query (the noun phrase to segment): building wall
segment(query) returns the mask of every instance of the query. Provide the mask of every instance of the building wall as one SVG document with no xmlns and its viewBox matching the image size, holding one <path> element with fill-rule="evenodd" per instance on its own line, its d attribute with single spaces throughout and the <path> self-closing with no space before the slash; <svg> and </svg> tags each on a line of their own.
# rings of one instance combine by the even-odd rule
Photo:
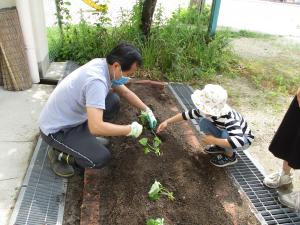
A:
<svg viewBox="0 0 300 225">
<path fill-rule="evenodd" d="M 45 22 L 45 17 L 43 1 L 41 0 L 29 0 L 30 4 L 30 5 L 35 6 L 30 8 L 32 21 L 34 36 L 35 42 L 36 54 L 38 62 L 39 72 L 41 76 L 44 76 L 49 66 L 48 45 L 47 36 L 47 32 Z"/>
<path fill-rule="evenodd" d="M 8 8 L 11 7 L 16 6 L 16 0 L 0 0 L 0 9 L 4 8 Z"/>
<path fill-rule="evenodd" d="M 43 77 L 46 73 L 47 70 L 49 66 L 48 46 L 47 37 L 47 32 L 45 24 L 45 19 L 43 1 L 41 0 L 25 0 L 23 1 L 27 1 L 30 6 L 30 19 L 32 24 L 33 34 L 33 38 L 34 46 L 32 46 L 35 50 L 38 66 L 40 76 Z M 16 7 L 16 0 L 0 0 L 0 9 L 12 7 Z"/>
</svg>

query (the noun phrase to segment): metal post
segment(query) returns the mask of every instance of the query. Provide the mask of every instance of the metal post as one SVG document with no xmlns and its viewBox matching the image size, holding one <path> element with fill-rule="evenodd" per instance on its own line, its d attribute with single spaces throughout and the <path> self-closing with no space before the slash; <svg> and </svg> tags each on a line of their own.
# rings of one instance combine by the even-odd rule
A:
<svg viewBox="0 0 300 225">
<path fill-rule="evenodd" d="M 211 10 L 210 20 L 209 24 L 208 31 L 210 37 L 214 37 L 215 36 L 217 24 L 219 12 L 220 8 L 221 0 L 213 0 Z"/>
</svg>

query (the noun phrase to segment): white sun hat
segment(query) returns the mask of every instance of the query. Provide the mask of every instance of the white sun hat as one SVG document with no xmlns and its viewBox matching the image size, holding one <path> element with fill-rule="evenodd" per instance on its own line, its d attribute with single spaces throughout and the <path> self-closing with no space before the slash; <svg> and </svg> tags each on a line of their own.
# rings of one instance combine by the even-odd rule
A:
<svg viewBox="0 0 300 225">
<path fill-rule="evenodd" d="M 202 112 L 209 115 L 219 117 L 219 116 L 227 114 L 229 110 L 229 106 L 226 104 L 227 100 L 228 97 L 227 92 L 224 88 L 219 85 L 209 84 L 208 84 L 201 90 L 195 90 L 193 94 L 192 93 L 191 98 L 196 107 Z"/>
</svg>

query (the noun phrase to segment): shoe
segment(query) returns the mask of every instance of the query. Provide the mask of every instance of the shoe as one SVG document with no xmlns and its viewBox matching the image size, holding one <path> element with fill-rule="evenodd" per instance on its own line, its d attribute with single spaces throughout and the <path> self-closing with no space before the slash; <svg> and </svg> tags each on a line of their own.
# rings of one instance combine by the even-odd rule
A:
<svg viewBox="0 0 300 225">
<path fill-rule="evenodd" d="M 282 172 L 275 172 L 277 173 L 273 173 L 264 178 L 263 182 L 265 186 L 269 187 L 270 188 L 278 188 L 283 186 L 288 185 L 292 183 L 292 175 L 285 174 Z"/>
<path fill-rule="evenodd" d="M 285 206 L 290 207 L 288 208 L 296 209 L 298 212 L 300 208 L 300 192 L 293 192 L 288 194 L 283 194 L 279 193 L 279 197 L 278 198 L 279 202 Z"/>
<path fill-rule="evenodd" d="M 234 152 L 232 157 L 225 156 L 227 155 L 221 154 L 217 155 L 210 160 L 210 162 L 214 165 L 218 167 L 224 167 L 235 164 L 238 161 L 236 157 L 236 152 L 235 154 Z"/>
<path fill-rule="evenodd" d="M 75 160 L 73 156 L 65 153 L 63 152 L 58 152 L 58 160 L 63 162 L 69 165 L 74 166 L 75 164 Z"/>
<path fill-rule="evenodd" d="M 96 137 L 96 138 L 102 145 L 107 146 L 108 146 L 110 142 L 108 138 L 100 137 Z"/>
<path fill-rule="evenodd" d="M 63 160 L 59 160 L 59 157 L 62 158 L 59 151 L 56 150 L 52 148 L 49 148 L 48 152 L 48 156 L 50 163 L 50 165 L 54 173 L 59 176 L 64 177 L 70 177 L 74 175 L 74 168 Z"/>
<path fill-rule="evenodd" d="M 221 154 L 225 152 L 225 149 L 218 146 L 214 146 L 207 149 L 204 149 L 205 152 L 209 154 Z"/>
</svg>

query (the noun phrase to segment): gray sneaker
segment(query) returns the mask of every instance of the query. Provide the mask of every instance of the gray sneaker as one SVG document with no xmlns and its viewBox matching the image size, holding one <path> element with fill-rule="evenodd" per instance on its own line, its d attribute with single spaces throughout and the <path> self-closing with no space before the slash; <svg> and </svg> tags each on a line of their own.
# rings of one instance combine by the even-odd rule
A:
<svg viewBox="0 0 300 225">
<path fill-rule="evenodd" d="M 290 208 L 295 209 L 298 211 L 299 211 L 300 207 L 300 192 L 294 192 L 287 194 L 283 194 L 279 193 L 279 195 L 278 199 L 280 203 Z"/>
<path fill-rule="evenodd" d="M 74 168 L 63 160 L 59 160 L 60 154 L 60 152 L 50 147 L 48 151 L 48 156 L 50 163 L 50 165 L 54 173 L 59 176 L 64 177 L 70 177 L 74 175 Z"/>
<path fill-rule="evenodd" d="M 282 172 L 275 172 L 265 177 L 263 181 L 264 185 L 265 185 L 270 188 L 277 188 L 289 185 L 292 183 L 292 178 L 293 178 L 291 174 L 285 174 Z"/>
</svg>

